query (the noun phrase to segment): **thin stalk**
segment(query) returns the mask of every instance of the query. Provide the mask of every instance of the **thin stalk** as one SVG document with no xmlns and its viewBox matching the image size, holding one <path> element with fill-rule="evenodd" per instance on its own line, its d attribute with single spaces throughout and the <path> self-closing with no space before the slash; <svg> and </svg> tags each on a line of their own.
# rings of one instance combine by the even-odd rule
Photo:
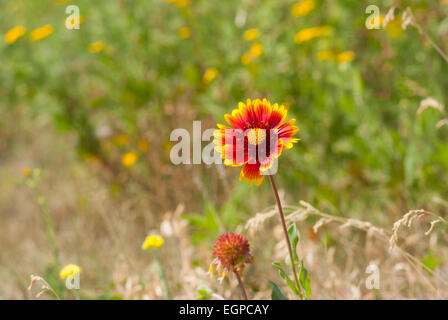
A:
<svg viewBox="0 0 448 320">
<path fill-rule="evenodd" d="M 169 290 L 165 273 L 161 262 L 158 256 L 157 252 L 154 254 L 158 271 L 162 284 L 163 289 L 166 301 L 171 299 L 171 296 Z"/>
<path fill-rule="evenodd" d="M 243 283 L 239 274 L 235 269 L 234 272 L 238 281 L 240 288 L 241 289 L 244 300 L 248 300 L 248 297 L 244 287 Z"/>
<path fill-rule="evenodd" d="M 45 197 L 36 189 L 37 195 L 37 201 L 42 212 L 43 212 L 46 224 L 47 238 L 52 248 L 55 259 L 58 266 L 59 267 L 61 263 L 60 262 L 59 253 L 58 249 L 56 245 L 55 236 L 55 225 L 50 213 Z"/>
<path fill-rule="evenodd" d="M 298 278 L 295 265 L 295 261 L 294 261 L 292 248 L 289 237 L 285 220 L 281 203 L 280 199 L 276 185 L 273 175 L 269 175 L 269 179 L 271 184 L 274 195 L 276 199 L 278 209 L 283 229 L 288 248 L 290 260 L 296 286 L 300 293 L 301 288 L 299 284 Z"/>
<path fill-rule="evenodd" d="M 419 32 L 430 44 L 439 54 L 448 64 L 448 56 L 441 47 L 436 44 L 423 28 L 416 20 L 412 10 L 411 8 L 407 8 L 407 13 L 411 18 L 411 23 Z"/>
<path fill-rule="evenodd" d="M 76 288 L 73 292 L 74 295 L 76 300 L 81 300 L 81 298 L 80 294 Z"/>
</svg>

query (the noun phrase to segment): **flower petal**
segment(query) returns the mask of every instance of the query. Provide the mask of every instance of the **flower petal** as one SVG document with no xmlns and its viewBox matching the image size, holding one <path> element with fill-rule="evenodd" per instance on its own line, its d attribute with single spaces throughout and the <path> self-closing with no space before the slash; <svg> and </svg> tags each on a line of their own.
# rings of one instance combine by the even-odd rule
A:
<svg viewBox="0 0 448 320">
<path fill-rule="evenodd" d="M 240 173 L 240 181 L 246 180 L 249 185 L 253 182 L 258 186 L 262 183 L 264 176 L 260 174 L 260 163 L 252 164 L 247 163 L 243 168 Z"/>
<path fill-rule="evenodd" d="M 294 135 L 299 131 L 299 127 L 293 125 L 296 121 L 296 119 L 292 119 L 284 123 L 277 128 L 277 133 L 280 139 L 281 138 L 288 138 Z"/>
</svg>

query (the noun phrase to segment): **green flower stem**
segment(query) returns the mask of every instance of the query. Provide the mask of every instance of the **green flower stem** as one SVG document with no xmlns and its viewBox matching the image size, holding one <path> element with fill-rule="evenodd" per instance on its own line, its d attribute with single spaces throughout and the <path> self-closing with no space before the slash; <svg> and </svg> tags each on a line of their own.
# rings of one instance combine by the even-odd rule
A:
<svg viewBox="0 0 448 320">
<path fill-rule="evenodd" d="M 74 295 L 76 300 L 81 300 L 81 297 L 79 291 L 75 289 L 74 291 L 73 289 L 73 293 Z"/>
<path fill-rule="evenodd" d="M 37 201 L 42 212 L 43 212 L 46 224 L 47 238 L 52 248 L 55 259 L 58 266 L 58 267 L 61 265 L 59 256 L 59 252 L 56 245 L 55 236 L 55 231 L 54 222 L 51 216 L 48 206 L 47 202 L 44 196 L 40 194 L 39 189 L 38 191 L 36 187 L 37 197 Z"/>
<path fill-rule="evenodd" d="M 156 262 L 157 271 L 158 271 L 160 279 L 161 279 L 163 289 L 166 301 L 171 299 L 171 295 L 170 295 L 165 273 L 160 259 L 157 252 L 155 252 L 154 255 Z"/>
<path fill-rule="evenodd" d="M 295 262 L 293 256 L 292 248 L 289 237 L 285 220 L 281 203 L 278 193 L 275 181 L 273 175 L 269 175 L 269 179 L 271 184 L 274 195 L 276 199 L 278 209 L 283 229 L 288 248 L 290 260 L 296 286 L 299 291 L 301 290 L 296 270 Z"/>
</svg>

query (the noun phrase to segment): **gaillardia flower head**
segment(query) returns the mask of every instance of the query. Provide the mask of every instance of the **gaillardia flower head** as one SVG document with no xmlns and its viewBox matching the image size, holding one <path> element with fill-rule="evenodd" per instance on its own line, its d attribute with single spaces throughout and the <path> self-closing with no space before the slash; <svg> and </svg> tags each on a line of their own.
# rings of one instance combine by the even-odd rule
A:
<svg viewBox="0 0 448 320">
<path fill-rule="evenodd" d="M 250 246 L 246 237 L 232 233 L 227 233 L 219 237 L 215 242 L 213 250 L 213 255 L 216 256 L 210 266 L 209 273 L 212 274 L 215 267 L 219 276 L 223 279 L 227 273 L 237 272 L 241 276 L 244 270 L 245 264 L 253 262 L 253 258 L 250 252 Z"/>
<path fill-rule="evenodd" d="M 218 130 L 215 130 L 214 136 L 215 150 L 221 153 L 225 165 L 232 166 L 244 166 L 241 171 L 240 176 L 241 181 L 247 178 L 247 183 L 250 184 L 254 181 L 256 185 L 260 185 L 263 179 L 265 172 L 273 166 L 275 159 L 281 155 L 283 149 L 290 149 L 299 139 L 291 137 L 298 132 L 299 128 L 294 126 L 295 118 L 286 122 L 287 114 L 287 109 L 282 105 L 276 103 L 272 105 L 267 99 L 262 100 L 258 99 L 253 100 L 247 99 L 246 104 L 240 102 L 238 108 L 232 111 L 232 115 L 228 114 L 224 116 L 226 121 L 230 126 L 218 124 Z"/>
</svg>

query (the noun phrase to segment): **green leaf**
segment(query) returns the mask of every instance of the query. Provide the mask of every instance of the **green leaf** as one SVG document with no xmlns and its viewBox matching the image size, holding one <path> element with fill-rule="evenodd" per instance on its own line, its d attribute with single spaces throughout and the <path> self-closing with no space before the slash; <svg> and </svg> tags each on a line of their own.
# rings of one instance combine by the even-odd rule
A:
<svg viewBox="0 0 448 320">
<path fill-rule="evenodd" d="M 271 298 L 273 300 L 289 300 L 281 291 L 279 287 L 273 281 L 269 280 L 268 280 L 272 287 Z"/>
<path fill-rule="evenodd" d="M 281 263 L 279 262 L 272 262 L 273 266 L 277 268 L 279 270 L 279 274 L 282 279 L 284 279 L 288 286 L 290 287 L 294 294 L 299 295 L 300 295 L 300 291 L 299 290 L 296 286 L 294 282 L 289 278 L 283 269 Z"/>
<path fill-rule="evenodd" d="M 197 300 L 208 300 L 211 298 L 212 294 L 212 293 L 211 289 L 205 286 L 199 286 L 197 290 L 197 291 L 199 295 L 197 298 Z"/>
<path fill-rule="evenodd" d="M 290 241 L 292 249 L 293 255 L 294 263 L 296 266 L 299 262 L 299 257 L 298 257 L 296 249 L 299 241 L 299 237 L 295 222 L 288 229 L 288 234 Z M 291 265 L 290 259 L 289 255 L 288 255 L 285 260 L 285 261 L 287 265 Z"/>
<path fill-rule="evenodd" d="M 405 182 L 406 186 L 410 187 L 416 178 L 417 169 L 418 161 L 418 152 L 415 147 L 411 145 L 408 149 L 405 156 L 404 161 L 404 174 Z"/>
<path fill-rule="evenodd" d="M 60 298 L 64 297 L 65 285 L 65 281 L 60 279 L 59 275 L 60 267 L 59 263 L 55 262 L 50 262 L 45 266 L 44 271 L 44 278 L 52 289 L 53 289 Z M 51 296 L 53 296 L 57 298 L 51 290 L 47 290 L 46 292 Z"/>
<path fill-rule="evenodd" d="M 437 257 L 435 256 L 433 251 L 431 249 L 427 254 L 424 259 L 421 260 L 421 261 L 426 267 L 432 271 L 434 271 L 436 267 L 442 263 L 443 263 L 444 259 L 441 257 Z"/>
<path fill-rule="evenodd" d="M 308 272 L 304 266 L 303 263 L 303 259 L 301 262 L 300 260 L 300 265 L 299 280 L 300 284 L 304 290 L 305 292 L 305 299 L 309 298 L 311 295 L 311 284 L 310 279 L 308 276 Z"/>
</svg>

